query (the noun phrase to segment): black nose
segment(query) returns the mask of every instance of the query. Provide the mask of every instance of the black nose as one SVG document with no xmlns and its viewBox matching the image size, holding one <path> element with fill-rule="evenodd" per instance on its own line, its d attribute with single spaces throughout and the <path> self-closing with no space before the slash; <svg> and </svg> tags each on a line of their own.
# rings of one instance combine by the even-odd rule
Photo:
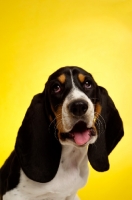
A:
<svg viewBox="0 0 132 200">
<path fill-rule="evenodd" d="M 88 103 L 86 101 L 82 100 L 77 100 L 69 104 L 68 108 L 71 113 L 76 116 L 81 116 L 85 114 L 88 108 Z"/>
</svg>

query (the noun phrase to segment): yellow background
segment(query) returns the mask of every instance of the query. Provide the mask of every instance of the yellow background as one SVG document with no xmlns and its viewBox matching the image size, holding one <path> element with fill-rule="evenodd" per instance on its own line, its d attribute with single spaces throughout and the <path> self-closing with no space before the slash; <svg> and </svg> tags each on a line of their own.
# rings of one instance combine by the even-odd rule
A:
<svg viewBox="0 0 132 200">
<path fill-rule="evenodd" d="M 93 200 L 97 199 L 102 200 L 132 200 L 132 123 L 131 119 L 132 85 L 132 0 L 6 0 L 1 2 L 0 9 L 1 28 L 0 35 L 1 44 L 0 47 L 0 131 L 0 167 L 13 148 L 18 129 L 24 116 L 26 110 L 29 105 L 33 95 L 42 91 L 45 83 L 49 75 L 59 67 L 67 65 L 77 65 L 92 73 L 98 84 L 104 86 L 109 92 L 121 114 L 124 124 L 125 132 L 125 136 L 109 157 L 111 165 L 111 169 L 107 172 L 103 173 L 99 173 L 90 168 L 90 175 L 88 185 L 79 191 L 80 200 Z"/>
</svg>

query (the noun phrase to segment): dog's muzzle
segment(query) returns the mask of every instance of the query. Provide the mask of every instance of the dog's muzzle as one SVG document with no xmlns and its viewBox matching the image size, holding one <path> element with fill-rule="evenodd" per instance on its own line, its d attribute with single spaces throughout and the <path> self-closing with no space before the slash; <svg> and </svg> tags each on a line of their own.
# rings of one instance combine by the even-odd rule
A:
<svg viewBox="0 0 132 200">
<path fill-rule="evenodd" d="M 70 131 L 62 133 L 61 132 L 61 137 L 62 141 L 68 141 L 73 143 L 78 146 L 82 146 L 88 144 L 86 143 L 90 143 L 91 139 L 96 136 L 96 131 L 94 127 L 89 127 L 88 122 L 90 119 L 91 121 L 93 120 L 91 116 L 90 117 L 89 112 L 88 107 L 89 109 L 88 103 L 86 100 L 82 99 L 78 99 L 71 102 L 67 105 L 67 107 L 69 114 L 69 123 L 73 124 L 73 125 Z M 91 119 L 88 118 L 91 117 Z"/>
</svg>

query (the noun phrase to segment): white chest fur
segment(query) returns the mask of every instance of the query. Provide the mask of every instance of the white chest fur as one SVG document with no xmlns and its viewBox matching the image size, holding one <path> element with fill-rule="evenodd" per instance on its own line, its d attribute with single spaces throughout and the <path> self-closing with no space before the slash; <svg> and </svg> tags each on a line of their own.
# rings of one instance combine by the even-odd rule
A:
<svg viewBox="0 0 132 200">
<path fill-rule="evenodd" d="M 21 169 L 21 173 L 20 180 L 18 187 L 10 191 L 5 194 L 3 200 L 11 200 L 9 199 L 16 200 L 66 200 L 73 200 L 77 199 L 76 194 L 77 190 L 85 185 L 86 181 L 87 181 L 88 171 L 88 167 L 87 162 L 88 164 L 87 153 L 87 147 L 76 148 L 76 147 L 65 145 L 67 146 L 63 146 L 62 150 L 62 154 L 58 171 L 56 175 L 53 180 L 47 183 L 40 183 L 33 181 L 26 176 Z"/>
</svg>

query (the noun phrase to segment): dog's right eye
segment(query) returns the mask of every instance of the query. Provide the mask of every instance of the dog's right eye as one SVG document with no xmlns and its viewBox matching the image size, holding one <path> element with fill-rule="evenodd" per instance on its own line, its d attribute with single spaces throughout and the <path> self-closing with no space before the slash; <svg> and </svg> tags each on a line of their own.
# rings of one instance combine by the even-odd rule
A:
<svg viewBox="0 0 132 200">
<path fill-rule="evenodd" d="M 61 90 L 61 86 L 59 84 L 55 84 L 52 88 L 52 92 L 56 94 L 60 92 Z"/>
</svg>

